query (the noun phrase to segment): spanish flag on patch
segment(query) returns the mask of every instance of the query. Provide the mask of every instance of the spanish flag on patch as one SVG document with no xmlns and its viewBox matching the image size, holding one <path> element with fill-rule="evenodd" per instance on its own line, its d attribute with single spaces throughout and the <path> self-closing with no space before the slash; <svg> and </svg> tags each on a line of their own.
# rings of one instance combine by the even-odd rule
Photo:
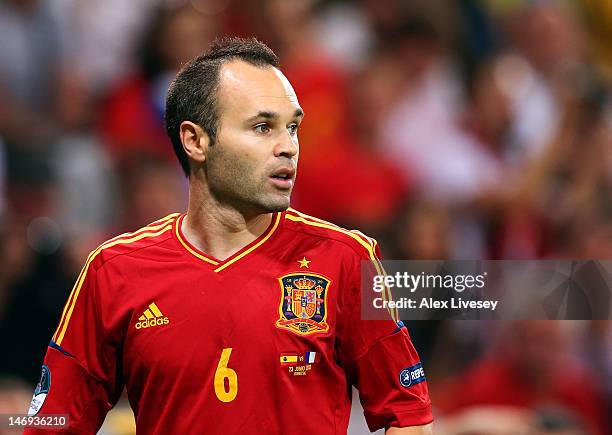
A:
<svg viewBox="0 0 612 435">
<path fill-rule="evenodd" d="M 282 365 L 293 364 L 297 364 L 298 360 L 298 354 L 296 353 L 281 353 L 280 358 L 280 364 Z"/>
</svg>

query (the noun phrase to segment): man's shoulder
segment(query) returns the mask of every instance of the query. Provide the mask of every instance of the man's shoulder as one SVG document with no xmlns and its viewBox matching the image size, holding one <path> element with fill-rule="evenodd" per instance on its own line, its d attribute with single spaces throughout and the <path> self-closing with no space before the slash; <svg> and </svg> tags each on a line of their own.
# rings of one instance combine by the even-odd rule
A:
<svg viewBox="0 0 612 435">
<path fill-rule="evenodd" d="M 155 246 L 172 237 L 172 231 L 174 224 L 180 213 L 172 213 L 162 218 L 152 222 L 135 231 L 124 233 L 105 241 L 96 247 L 90 254 L 87 261 L 92 263 L 96 268 L 100 267 L 114 258 L 123 255 L 145 250 L 150 247 Z"/>
<path fill-rule="evenodd" d="M 373 238 L 366 235 L 357 230 L 350 230 L 339 226 L 330 222 L 305 214 L 290 207 L 285 213 L 285 228 L 301 233 L 308 237 L 317 237 L 335 241 L 349 247 L 360 256 L 370 258 L 377 256 L 377 241 Z"/>
</svg>

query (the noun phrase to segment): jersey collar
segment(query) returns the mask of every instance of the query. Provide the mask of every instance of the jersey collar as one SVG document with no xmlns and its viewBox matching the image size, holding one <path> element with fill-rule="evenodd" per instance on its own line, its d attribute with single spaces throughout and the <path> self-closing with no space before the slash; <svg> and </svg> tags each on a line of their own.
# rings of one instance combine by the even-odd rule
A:
<svg viewBox="0 0 612 435">
<path fill-rule="evenodd" d="M 269 226 L 260 236 L 228 258 L 224 260 L 217 259 L 203 252 L 191 244 L 184 235 L 181 228 L 186 214 L 185 212 L 175 220 L 175 225 L 174 232 L 179 242 L 183 248 L 187 250 L 189 254 L 207 263 L 212 267 L 214 272 L 219 272 L 245 257 L 263 245 L 276 232 L 282 221 L 282 216 L 285 212 L 275 212 L 273 215 Z"/>
</svg>

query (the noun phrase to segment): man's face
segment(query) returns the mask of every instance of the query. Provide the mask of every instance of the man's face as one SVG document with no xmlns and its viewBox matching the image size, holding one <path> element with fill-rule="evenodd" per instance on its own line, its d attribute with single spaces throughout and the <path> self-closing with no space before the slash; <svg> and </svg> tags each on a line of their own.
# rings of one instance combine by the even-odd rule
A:
<svg viewBox="0 0 612 435">
<path fill-rule="evenodd" d="M 294 185 L 299 149 L 297 131 L 303 115 L 293 88 L 283 74 L 273 66 L 259 67 L 237 60 L 226 63 L 221 69 L 218 93 L 219 124 L 216 143 L 210 147 L 207 156 L 206 170 L 210 190 L 217 200 L 243 211 L 261 213 L 286 210 L 290 203 L 290 196 Z"/>
</svg>

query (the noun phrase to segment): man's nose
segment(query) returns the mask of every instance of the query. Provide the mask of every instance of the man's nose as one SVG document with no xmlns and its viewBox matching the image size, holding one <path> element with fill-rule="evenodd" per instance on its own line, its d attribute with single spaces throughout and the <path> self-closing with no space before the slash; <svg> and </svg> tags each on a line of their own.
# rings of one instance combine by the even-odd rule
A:
<svg viewBox="0 0 612 435">
<path fill-rule="evenodd" d="M 297 136 L 292 136 L 288 131 L 284 131 L 279 135 L 275 149 L 274 153 L 276 157 L 283 156 L 291 158 L 297 155 L 299 148 Z"/>
</svg>

